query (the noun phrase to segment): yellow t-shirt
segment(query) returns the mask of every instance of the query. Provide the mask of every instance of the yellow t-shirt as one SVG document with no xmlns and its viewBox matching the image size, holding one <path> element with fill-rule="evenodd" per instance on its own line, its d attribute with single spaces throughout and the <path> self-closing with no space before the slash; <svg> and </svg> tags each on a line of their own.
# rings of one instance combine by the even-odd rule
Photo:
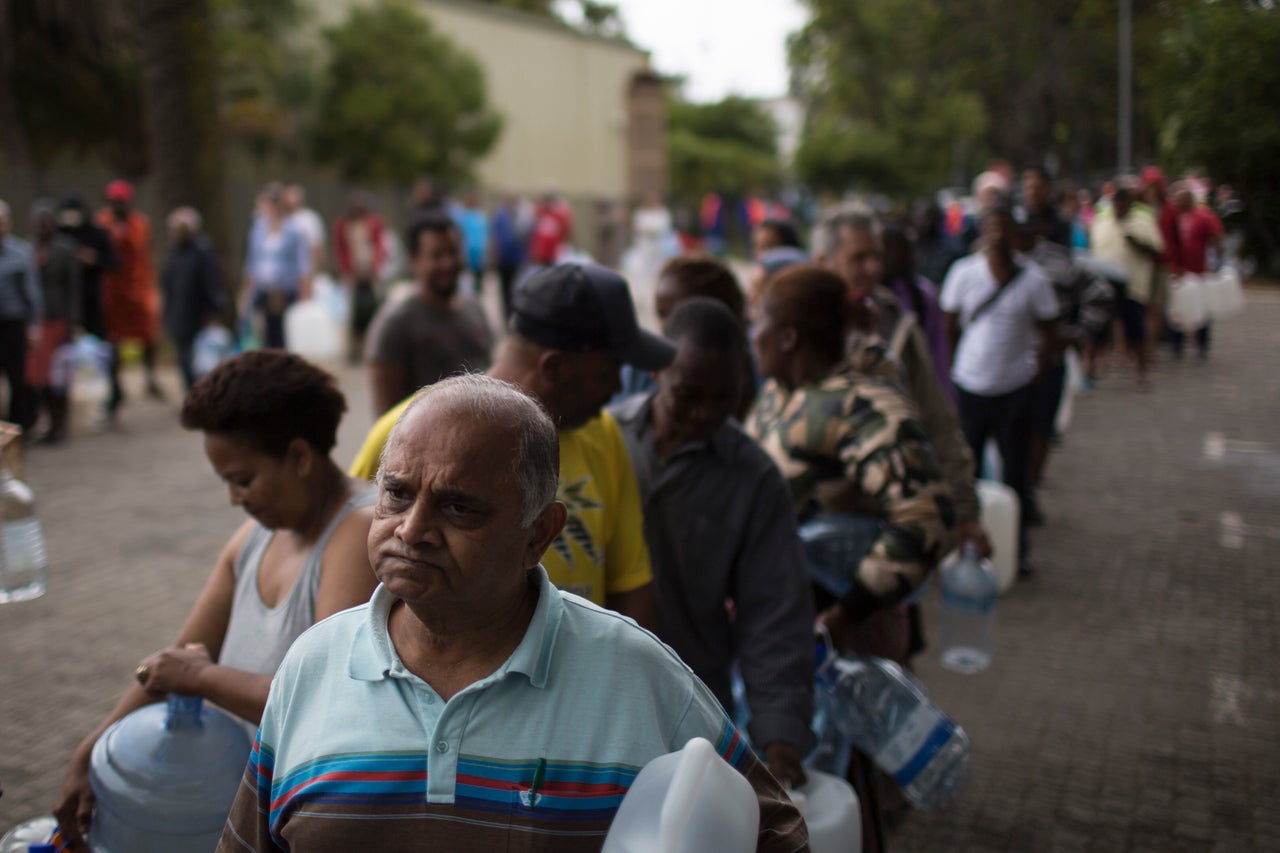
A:
<svg viewBox="0 0 1280 853">
<path fill-rule="evenodd" d="M 567 523 L 541 561 L 554 585 L 604 606 L 606 595 L 628 592 L 653 581 L 644 533 L 639 493 L 632 464 L 619 426 L 611 415 L 604 411 L 581 428 L 559 432 L 560 470 L 557 497 L 568 509 Z M 377 419 L 347 473 L 371 481 L 375 479 L 382 450 L 393 426 L 410 403 L 408 398 Z"/>
</svg>

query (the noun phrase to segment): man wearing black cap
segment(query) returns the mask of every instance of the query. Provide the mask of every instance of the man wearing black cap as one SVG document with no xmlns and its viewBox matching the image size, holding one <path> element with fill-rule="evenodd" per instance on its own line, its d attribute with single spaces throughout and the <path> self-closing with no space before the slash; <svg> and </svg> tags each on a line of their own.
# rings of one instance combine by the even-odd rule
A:
<svg viewBox="0 0 1280 853">
<path fill-rule="evenodd" d="M 518 284 L 513 294 L 510 332 L 487 375 L 516 384 L 545 407 L 558 427 L 560 442 L 560 480 L 556 497 L 568 508 L 568 521 L 543 558 L 543 565 L 556 586 L 628 615 L 647 628 L 653 625 L 652 575 L 643 533 L 639 492 L 623 435 L 614 418 L 601 410 L 619 389 L 619 367 L 625 363 L 648 372 L 669 366 L 676 352 L 669 342 L 639 328 L 626 281 L 610 270 L 592 265 L 565 264 L 546 269 Z M 372 428 L 348 473 L 371 480 L 375 478 L 382 449 L 395 422 L 407 406 L 407 400 L 387 412 Z"/>
</svg>

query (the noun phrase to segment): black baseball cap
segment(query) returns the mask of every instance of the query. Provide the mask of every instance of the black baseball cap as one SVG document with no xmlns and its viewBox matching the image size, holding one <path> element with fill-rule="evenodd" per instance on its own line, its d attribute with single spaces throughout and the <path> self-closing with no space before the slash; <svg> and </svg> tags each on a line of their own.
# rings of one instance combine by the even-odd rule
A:
<svg viewBox="0 0 1280 853">
<path fill-rule="evenodd" d="M 675 356 L 675 347 L 663 338 L 641 329 L 637 321 L 627 282 L 618 274 L 604 267 L 587 264 L 561 264 L 539 271 L 516 285 L 512 298 L 512 328 L 515 333 L 540 346 L 567 351 L 586 352 L 606 351 L 622 362 L 646 371 L 656 371 L 668 368 Z"/>
</svg>

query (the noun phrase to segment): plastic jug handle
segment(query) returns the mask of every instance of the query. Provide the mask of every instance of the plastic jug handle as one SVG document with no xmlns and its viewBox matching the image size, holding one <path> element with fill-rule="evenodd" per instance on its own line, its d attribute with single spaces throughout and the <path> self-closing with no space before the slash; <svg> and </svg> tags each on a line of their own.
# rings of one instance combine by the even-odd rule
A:
<svg viewBox="0 0 1280 853">
<path fill-rule="evenodd" d="M 711 762 L 722 760 L 708 741 L 702 738 L 693 738 L 685 745 L 675 771 L 671 786 L 661 808 L 659 824 L 659 849 L 663 851 L 675 851 L 679 849 L 679 841 L 691 819 L 692 811 L 697 801 L 698 790 Z"/>
</svg>

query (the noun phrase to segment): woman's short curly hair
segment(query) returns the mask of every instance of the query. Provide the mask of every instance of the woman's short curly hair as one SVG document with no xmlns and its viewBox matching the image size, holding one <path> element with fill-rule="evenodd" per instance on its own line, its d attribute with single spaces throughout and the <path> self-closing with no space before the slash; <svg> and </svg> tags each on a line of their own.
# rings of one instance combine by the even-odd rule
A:
<svg viewBox="0 0 1280 853">
<path fill-rule="evenodd" d="M 346 401 L 333 376 L 299 356 L 279 350 L 261 350 L 244 353 L 225 361 L 195 383 L 184 401 L 180 419 L 185 429 L 240 438 L 267 455 L 282 457 L 292 439 L 301 438 L 326 457 L 335 445 L 338 425 L 346 408 Z"/>
</svg>

